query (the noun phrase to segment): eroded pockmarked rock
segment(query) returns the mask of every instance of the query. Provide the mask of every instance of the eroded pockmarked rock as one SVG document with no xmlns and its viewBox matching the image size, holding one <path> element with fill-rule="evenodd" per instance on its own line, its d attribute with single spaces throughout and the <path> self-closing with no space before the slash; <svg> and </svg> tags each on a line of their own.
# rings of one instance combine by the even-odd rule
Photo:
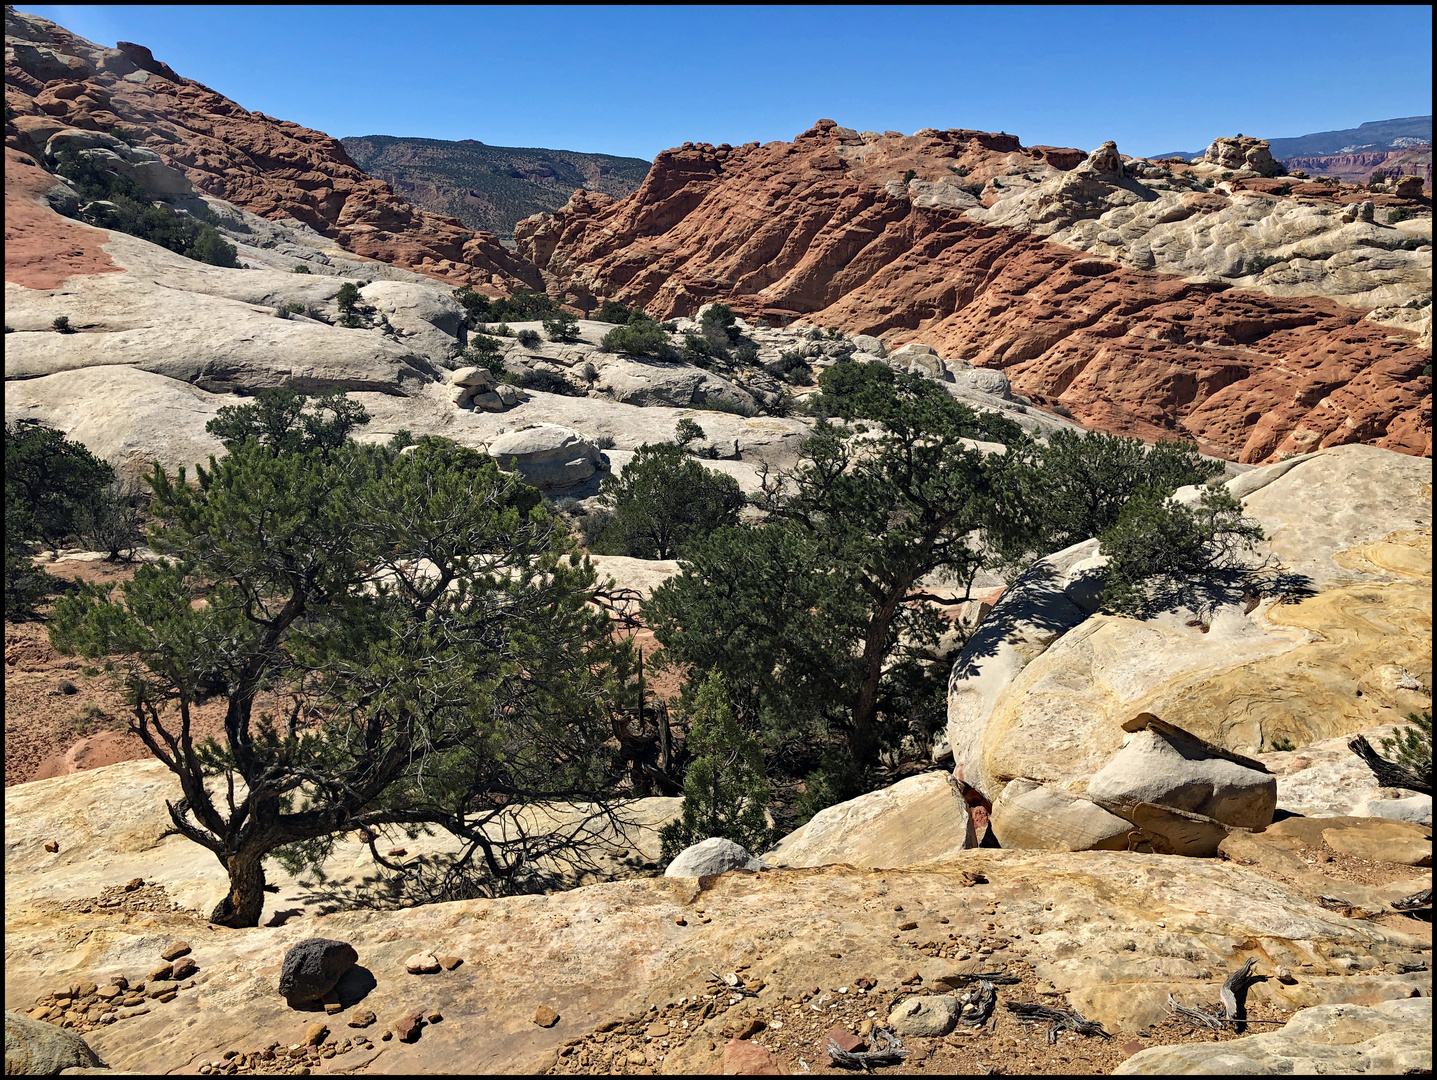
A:
<svg viewBox="0 0 1437 1080">
<path fill-rule="evenodd" d="M 279 982 L 279 990 L 292 1006 L 298 1008 L 318 1002 L 333 989 L 346 972 L 358 962 L 358 953 L 348 942 L 315 937 L 300 942 L 288 950 L 285 956 Z"/>
</svg>

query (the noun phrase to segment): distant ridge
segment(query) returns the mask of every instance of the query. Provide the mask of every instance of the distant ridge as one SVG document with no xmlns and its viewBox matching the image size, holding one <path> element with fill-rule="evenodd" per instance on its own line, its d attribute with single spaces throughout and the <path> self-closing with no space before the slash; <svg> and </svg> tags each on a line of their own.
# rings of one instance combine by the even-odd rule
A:
<svg viewBox="0 0 1437 1080">
<path fill-rule="evenodd" d="M 355 163 L 368 174 L 388 182 L 403 199 L 432 212 L 456 218 L 468 226 L 510 237 L 516 222 L 532 214 L 561 208 L 578 187 L 620 198 L 639 188 L 651 165 L 644 159 L 575 151 L 491 146 L 472 138 L 457 141 L 372 135 L 348 137 L 340 140 Z"/>
<path fill-rule="evenodd" d="M 1400 150 L 1432 142 L 1433 116 L 1427 115 L 1362 123 L 1357 128 L 1320 132 L 1289 138 L 1270 139 L 1271 155 L 1280 162 L 1293 157 L 1306 157 L 1365 152 L 1376 152 Z M 1205 152 L 1200 150 L 1175 151 L 1145 156 L 1155 159 L 1171 157 L 1194 158 Z"/>
</svg>

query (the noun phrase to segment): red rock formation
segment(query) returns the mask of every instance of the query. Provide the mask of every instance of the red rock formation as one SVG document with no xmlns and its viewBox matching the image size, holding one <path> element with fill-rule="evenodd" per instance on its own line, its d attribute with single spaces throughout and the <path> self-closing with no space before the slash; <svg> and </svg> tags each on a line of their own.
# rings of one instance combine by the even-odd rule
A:
<svg viewBox="0 0 1437 1080">
<path fill-rule="evenodd" d="M 1433 182 L 1431 145 L 1390 151 L 1355 152 L 1347 154 L 1295 157 L 1284 162 L 1289 171 L 1300 170 L 1315 176 L 1326 176 L 1357 183 L 1367 183 L 1375 171 L 1382 170 L 1391 178 L 1401 175 L 1417 175 L 1423 178 L 1425 187 L 1430 190 Z"/>
<path fill-rule="evenodd" d="M 67 126 L 106 131 L 123 126 L 127 140 L 155 151 L 168 164 L 182 170 L 197 189 L 270 219 L 293 217 L 331 238 L 351 252 L 494 294 L 540 285 L 537 273 L 489 234 L 473 232 L 456 220 L 419 211 L 355 166 L 339 142 L 325 134 L 247 110 L 198 82 L 183 78 L 138 45 L 122 42 L 116 50 L 103 49 L 45 20 L 6 9 L 6 146 L 35 157 L 51 134 Z"/>
<path fill-rule="evenodd" d="M 58 288 L 71 275 L 121 272 L 101 246 L 109 234 L 59 216 L 39 199 L 55 182 L 53 175 L 40 168 L 27 156 L 7 146 L 5 153 L 5 280 L 34 289 Z"/>
<path fill-rule="evenodd" d="M 920 182 L 966 189 L 1069 156 L 1044 148 L 1024 149 L 1013 136 L 961 131 L 861 137 L 826 120 L 791 142 L 736 147 L 687 144 L 659 155 L 640 191 L 618 202 L 578 193 L 565 209 L 519 223 L 520 251 L 544 269 L 551 290 L 582 290 L 640 305 L 657 318 L 691 314 L 704 302 L 721 299 L 748 315 L 800 314 L 810 323 L 883 336 L 892 344 L 915 339 L 980 365 L 1004 368 L 1018 391 L 1042 403 L 1062 403 L 1088 426 L 1145 437 L 1191 436 L 1213 453 L 1251 463 L 1342 442 L 1367 442 L 1413 454 L 1431 454 L 1431 378 L 1420 373 L 1428 359 L 1412 334 L 1362 321 L 1363 312 L 1320 298 L 1281 298 L 1123 268 L 1013 229 L 977 225 L 956 205 L 922 205 Z"/>
</svg>

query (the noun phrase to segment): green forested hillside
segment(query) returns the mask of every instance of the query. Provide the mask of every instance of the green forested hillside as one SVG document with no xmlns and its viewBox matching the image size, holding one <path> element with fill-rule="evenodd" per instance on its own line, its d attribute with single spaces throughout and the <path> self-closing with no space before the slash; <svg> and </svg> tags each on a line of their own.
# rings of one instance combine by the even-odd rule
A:
<svg viewBox="0 0 1437 1080">
<path fill-rule="evenodd" d="M 474 140 L 451 141 L 387 136 L 356 136 L 340 140 L 357 165 L 371 175 L 388 182 L 401 197 L 426 210 L 458 218 L 471 227 L 510 237 L 515 223 L 530 214 L 562 207 L 577 187 L 621 197 L 638 188 L 651 164 L 643 159 L 559 150 L 489 146 Z"/>
</svg>

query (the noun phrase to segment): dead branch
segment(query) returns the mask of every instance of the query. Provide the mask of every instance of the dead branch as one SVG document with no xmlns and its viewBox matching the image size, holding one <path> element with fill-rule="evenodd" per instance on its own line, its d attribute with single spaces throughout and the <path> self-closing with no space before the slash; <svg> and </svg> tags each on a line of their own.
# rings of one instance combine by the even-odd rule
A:
<svg viewBox="0 0 1437 1080">
<path fill-rule="evenodd" d="M 824 1048 L 834 1064 L 861 1068 L 866 1072 L 876 1065 L 900 1064 L 911 1052 L 904 1049 L 901 1041 L 892 1030 L 884 1027 L 876 1027 L 867 1037 L 869 1049 L 865 1051 L 845 1051 L 831 1037 Z"/>
<path fill-rule="evenodd" d="M 1431 909 L 1433 888 L 1427 888 L 1393 902 L 1390 906 L 1396 911 L 1408 912 L 1423 908 Z"/>
<path fill-rule="evenodd" d="M 1054 1045 L 1061 1030 L 1070 1030 L 1085 1036 L 1097 1035 L 1107 1039 L 1112 1038 L 1098 1021 L 1088 1021 L 1083 1015 L 1075 1010 L 1060 1009 L 1041 1005 L 1016 1002 L 1004 1002 L 1005 1006 L 1020 1022 L 1031 1023 L 1050 1022 L 1047 1034 L 1047 1042 Z"/>
<path fill-rule="evenodd" d="M 1213 1013 L 1200 1009 L 1183 1005 L 1170 993 L 1167 1000 L 1167 1008 L 1169 1013 L 1176 1018 L 1184 1020 L 1194 1026 L 1201 1025 L 1213 1030 L 1221 1030 L 1225 1027 L 1222 1019 Z"/>
<path fill-rule="evenodd" d="M 1379 786 L 1400 788 L 1430 795 L 1432 791 L 1430 776 L 1426 778 L 1412 770 L 1383 758 L 1373 748 L 1364 736 L 1359 735 L 1347 743 L 1349 749 L 1364 761 L 1377 779 Z"/>
<path fill-rule="evenodd" d="M 977 991 L 966 994 L 959 1000 L 964 1004 L 958 1021 L 961 1025 L 973 1027 L 982 1027 L 990 1017 L 996 1004 L 996 994 L 993 983 L 980 977 Z"/>
<path fill-rule="evenodd" d="M 1224 1011 L 1224 1019 L 1240 1033 L 1245 1030 L 1246 1012 L 1246 998 L 1248 988 L 1258 982 L 1266 980 L 1266 976 L 1251 974 L 1257 960 L 1250 956 L 1242 967 L 1230 975 L 1223 983 L 1220 992 L 1220 997 Z"/>
</svg>

